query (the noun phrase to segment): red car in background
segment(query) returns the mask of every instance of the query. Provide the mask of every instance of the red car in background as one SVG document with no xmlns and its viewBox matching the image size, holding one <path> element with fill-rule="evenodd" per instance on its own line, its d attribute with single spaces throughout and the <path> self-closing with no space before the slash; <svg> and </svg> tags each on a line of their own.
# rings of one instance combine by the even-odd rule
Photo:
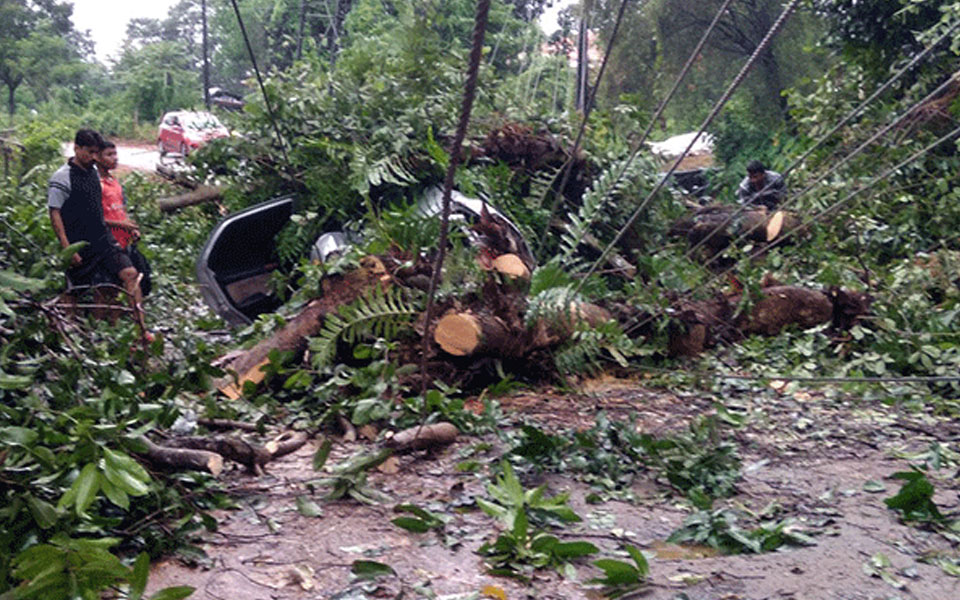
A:
<svg viewBox="0 0 960 600">
<path fill-rule="evenodd" d="M 229 131 L 214 114 L 206 112 L 180 111 L 173 111 L 165 114 L 161 120 L 158 131 L 158 148 L 162 156 L 169 152 L 177 152 L 185 156 L 190 152 L 211 140 L 229 136 Z"/>
</svg>

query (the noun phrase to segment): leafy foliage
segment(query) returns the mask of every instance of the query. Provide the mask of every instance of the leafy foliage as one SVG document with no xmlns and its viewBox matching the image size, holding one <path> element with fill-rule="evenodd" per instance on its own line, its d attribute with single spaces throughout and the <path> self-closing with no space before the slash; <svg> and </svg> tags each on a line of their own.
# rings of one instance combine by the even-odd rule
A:
<svg viewBox="0 0 960 600">
<path fill-rule="evenodd" d="M 667 542 L 705 545 L 720 550 L 726 554 L 735 554 L 747 552 L 759 553 L 772 551 L 784 545 L 814 545 L 813 541 L 803 533 L 789 520 L 763 522 L 753 529 L 742 529 L 737 525 L 738 513 L 732 509 L 700 510 L 685 519 L 682 526 L 668 538 Z"/>
<path fill-rule="evenodd" d="M 613 559 L 603 559 L 597 560 L 592 563 L 603 571 L 603 576 L 592 579 L 588 582 L 601 585 L 604 596 L 611 599 L 615 599 L 638 590 L 644 583 L 649 573 L 649 565 L 643 553 L 635 547 L 627 545 L 624 549 L 632 560 L 633 564 Z"/>
<path fill-rule="evenodd" d="M 380 337 L 390 339 L 395 338 L 402 327 L 407 326 L 418 310 L 404 302 L 401 291 L 395 288 L 384 291 L 378 286 L 367 295 L 363 296 L 354 303 L 340 306 L 336 314 L 332 313 L 325 318 L 323 328 L 319 334 L 310 341 L 310 348 L 314 355 L 314 365 L 318 367 L 328 365 L 335 357 L 338 339 L 352 345 L 365 336 Z"/>
<path fill-rule="evenodd" d="M 369 486 L 367 482 L 367 471 L 380 465 L 390 457 L 392 452 L 387 449 L 373 454 L 359 453 L 341 463 L 329 468 L 331 476 L 312 481 L 310 485 L 330 488 L 329 493 L 325 496 L 325 500 L 335 500 L 343 498 L 350 498 L 363 503 L 375 505 L 390 501 L 389 496 Z"/>
<path fill-rule="evenodd" d="M 526 491 L 517 478 L 509 462 L 503 461 L 501 465 L 502 471 L 496 482 L 488 485 L 487 489 L 493 502 L 477 498 L 477 504 L 485 513 L 502 521 L 507 528 L 494 542 L 485 544 L 477 551 L 486 557 L 492 574 L 526 579 L 531 571 L 548 566 L 568 570 L 569 561 L 599 552 L 595 546 L 587 542 L 560 542 L 558 538 L 538 528 L 547 525 L 558 525 L 581 520 L 566 504 L 569 495 L 562 494 L 549 498 L 544 496 L 545 485 Z"/>
<path fill-rule="evenodd" d="M 921 470 L 916 469 L 894 473 L 891 477 L 905 482 L 898 493 L 894 496 L 885 500 L 885 504 L 890 508 L 898 511 L 906 521 L 937 522 L 942 522 L 944 517 L 932 500 L 934 492 L 934 487 Z"/>
</svg>

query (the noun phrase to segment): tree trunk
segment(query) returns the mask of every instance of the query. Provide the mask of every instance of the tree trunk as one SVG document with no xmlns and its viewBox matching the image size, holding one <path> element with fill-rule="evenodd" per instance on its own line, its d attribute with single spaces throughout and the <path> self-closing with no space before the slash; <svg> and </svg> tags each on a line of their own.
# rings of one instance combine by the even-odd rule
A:
<svg viewBox="0 0 960 600">
<path fill-rule="evenodd" d="M 391 280 L 380 260 L 373 257 L 365 257 L 361 268 L 342 276 L 335 276 L 324 280 L 322 284 L 322 297 L 313 300 L 295 317 L 270 337 L 261 341 L 250 349 L 237 355 L 223 369 L 236 373 L 238 378 L 236 382 L 230 376 L 217 382 L 218 389 L 229 397 L 236 399 L 241 396 L 243 383 L 247 381 L 258 383 L 265 377 L 261 368 L 269 363 L 269 356 L 272 351 L 291 352 L 297 360 L 307 348 L 307 338 L 318 334 L 322 328 L 325 315 L 339 306 L 353 302 L 376 285 L 387 286 Z"/>
<path fill-rule="evenodd" d="M 176 196 L 158 199 L 157 203 L 162 212 L 173 212 L 182 208 L 207 202 L 219 200 L 222 196 L 222 191 L 220 187 L 216 186 L 201 186 L 190 192 Z"/>
<path fill-rule="evenodd" d="M 513 332 L 505 322 L 492 314 L 467 312 L 453 312 L 445 315 L 437 322 L 434 332 L 434 341 L 446 352 L 454 356 L 469 356 L 481 354 L 494 354 L 498 356 L 515 358 L 523 355 L 522 344 L 518 344 L 520 332 Z"/>
<path fill-rule="evenodd" d="M 749 315 L 740 317 L 737 321 L 737 327 L 743 334 L 748 335 L 757 333 L 769 336 L 777 335 L 788 325 L 796 324 L 803 329 L 830 322 L 833 314 L 833 306 L 829 297 L 822 292 L 793 286 L 776 286 L 762 290 L 763 297 L 754 305 Z M 731 304 L 738 305 L 740 297 L 730 298 Z"/>
<path fill-rule="evenodd" d="M 223 459 L 219 454 L 207 451 L 184 448 L 171 448 L 157 445 L 145 437 L 141 437 L 140 441 L 147 446 L 147 452 L 139 454 L 156 467 L 174 470 L 192 470 L 209 472 L 215 477 L 219 475 L 223 467 Z"/>
</svg>

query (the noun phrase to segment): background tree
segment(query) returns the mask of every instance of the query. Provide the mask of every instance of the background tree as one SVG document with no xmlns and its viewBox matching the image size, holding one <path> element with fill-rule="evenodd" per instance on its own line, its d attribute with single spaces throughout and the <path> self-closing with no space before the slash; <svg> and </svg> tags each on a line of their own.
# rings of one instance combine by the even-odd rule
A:
<svg viewBox="0 0 960 600">
<path fill-rule="evenodd" d="M 69 63 L 80 61 L 79 49 L 84 37 L 74 31 L 70 18 L 72 14 L 72 5 L 51 0 L 0 0 L 0 81 L 7 90 L 7 108 L 11 124 L 15 113 L 17 91 L 24 83 L 44 99 L 51 83 L 69 71 L 63 67 Z"/>
<path fill-rule="evenodd" d="M 127 105 L 134 111 L 134 121 L 144 120 L 153 123 L 167 110 L 195 108 L 202 99 L 201 89 L 197 84 L 197 76 L 195 66 L 181 44 L 174 42 L 156 42 L 135 50 L 127 47 L 115 67 L 114 74 L 121 85 Z"/>
</svg>

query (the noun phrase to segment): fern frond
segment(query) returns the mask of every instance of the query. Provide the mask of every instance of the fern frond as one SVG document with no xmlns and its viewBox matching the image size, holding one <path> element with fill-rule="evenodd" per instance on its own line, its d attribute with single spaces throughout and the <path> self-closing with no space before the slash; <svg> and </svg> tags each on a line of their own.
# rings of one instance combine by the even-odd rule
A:
<svg viewBox="0 0 960 600">
<path fill-rule="evenodd" d="M 616 321 L 609 321 L 593 327 L 580 322 L 570 339 L 554 354 L 554 362 L 558 372 L 564 375 L 580 373 L 593 373 L 600 369 L 604 352 L 621 366 L 627 366 L 627 357 L 639 354 L 639 349 L 633 340 L 629 339 Z"/>
<path fill-rule="evenodd" d="M 576 321 L 576 308 L 583 300 L 581 295 L 574 292 L 575 284 L 571 283 L 545 289 L 530 298 L 525 315 L 525 323 L 529 327 L 539 322 L 543 322 L 550 326 L 562 326 Z"/>
<path fill-rule="evenodd" d="M 399 289 L 390 289 L 385 292 L 376 286 L 372 291 L 352 303 L 339 307 L 338 312 L 326 315 L 322 329 L 318 335 L 310 340 L 310 349 L 314 354 L 313 360 L 315 368 L 330 364 L 336 356 L 337 342 L 341 339 L 348 343 L 355 343 L 364 336 L 373 336 L 388 339 L 395 338 L 404 327 L 410 324 L 420 310 L 406 303 Z"/>
<path fill-rule="evenodd" d="M 560 165 L 553 168 L 547 168 L 534 174 L 530 181 L 530 189 L 526 204 L 530 209 L 539 209 L 549 206 L 549 199 L 555 185 L 559 185 L 563 167 L 564 166 Z"/>
<path fill-rule="evenodd" d="M 584 238 L 594 226 L 595 222 L 602 216 L 607 204 L 621 195 L 641 175 L 649 168 L 645 162 L 628 157 L 612 163 L 597 177 L 591 186 L 584 194 L 581 205 L 576 214 L 568 213 L 566 230 L 561 237 L 560 251 L 566 262 L 571 258 Z"/>
</svg>

